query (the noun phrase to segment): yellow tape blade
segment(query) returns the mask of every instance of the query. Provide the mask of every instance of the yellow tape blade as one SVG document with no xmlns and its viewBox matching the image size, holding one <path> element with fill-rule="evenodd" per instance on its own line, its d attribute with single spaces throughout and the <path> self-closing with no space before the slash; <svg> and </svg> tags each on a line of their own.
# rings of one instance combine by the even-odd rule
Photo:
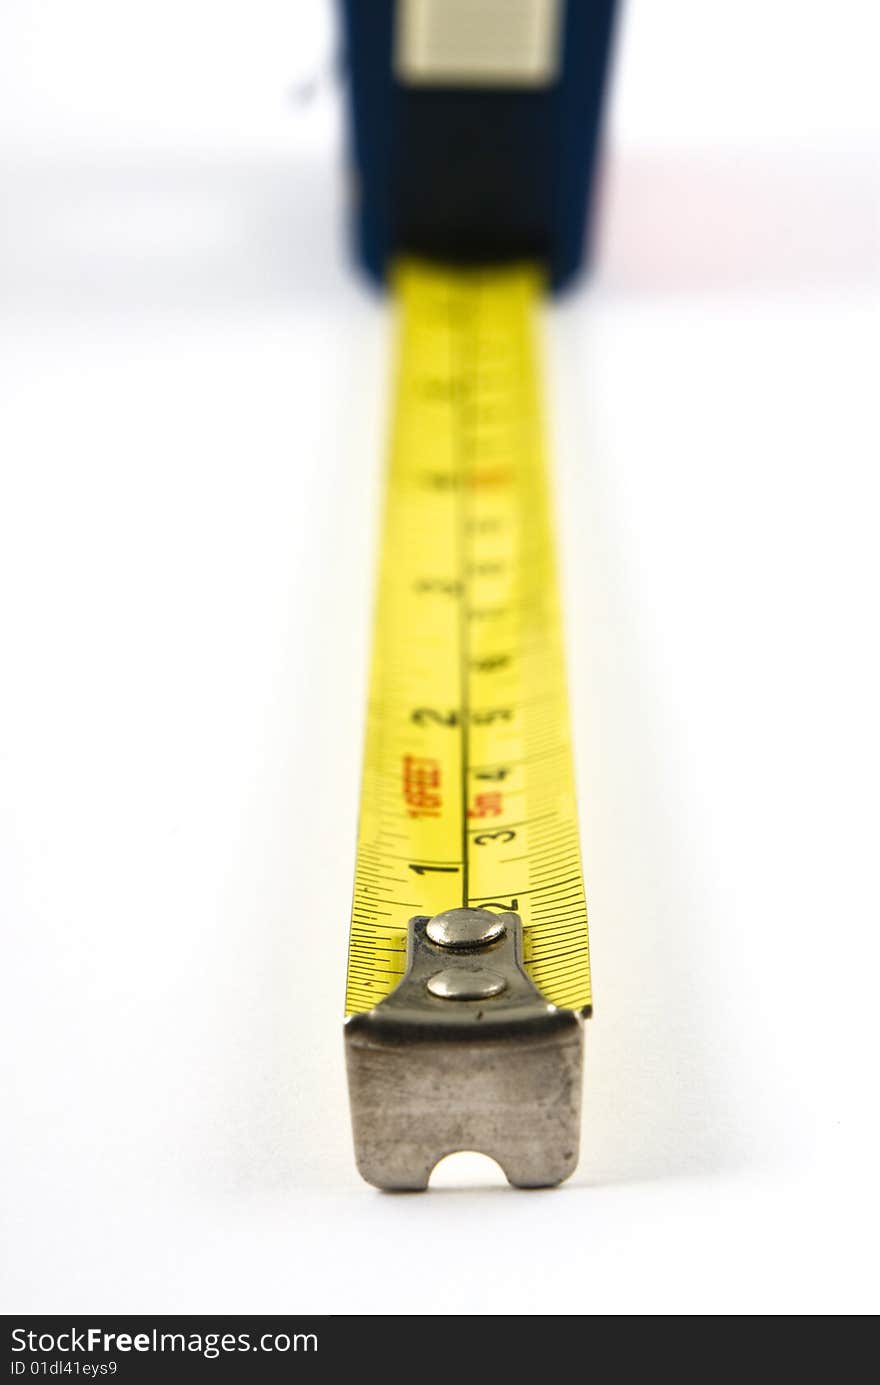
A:
<svg viewBox="0 0 880 1385">
<path fill-rule="evenodd" d="M 550 1002 L 585 1011 L 591 1003 L 587 921 L 577 824 L 560 612 L 535 343 L 535 317 L 541 282 L 535 269 L 454 270 L 407 262 L 395 274 L 399 317 L 397 379 L 380 557 L 345 1013 L 369 1010 L 394 988 L 404 969 L 408 919 L 463 904 L 517 911 L 523 919 L 527 970 Z"/>
</svg>

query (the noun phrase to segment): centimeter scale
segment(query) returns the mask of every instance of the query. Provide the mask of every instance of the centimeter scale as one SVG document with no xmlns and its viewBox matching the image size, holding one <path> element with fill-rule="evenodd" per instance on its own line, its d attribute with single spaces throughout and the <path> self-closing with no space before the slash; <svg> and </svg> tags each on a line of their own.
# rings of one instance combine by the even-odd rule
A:
<svg viewBox="0 0 880 1385">
<path fill-rule="evenodd" d="M 404 260 L 393 273 L 399 316 L 397 379 L 382 535 L 346 996 L 346 1047 L 357 1162 L 365 1179 L 384 1188 L 424 1188 L 438 1159 L 463 1148 L 491 1155 L 517 1186 L 548 1186 L 568 1176 L 578 1160 L 583 1020 L 591 1005 L 587 920 L 578 835 L 552 520 L 545 456 L 535 325 L 543 278 L 534 266 L 458 269 Z"/>
</svg>

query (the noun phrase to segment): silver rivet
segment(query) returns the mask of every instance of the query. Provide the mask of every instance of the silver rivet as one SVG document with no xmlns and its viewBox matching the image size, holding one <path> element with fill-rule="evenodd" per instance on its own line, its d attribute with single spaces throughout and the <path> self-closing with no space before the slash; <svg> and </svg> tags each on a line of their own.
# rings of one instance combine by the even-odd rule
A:
<svg viewBox="0 0 880 1385">
<path fill-rule="evenodd" d="M 498 973 L 488 969 L 465 970 L 457 968 L 450 968 L 437 973 L 428 980 L 427 989 L 433 995 L 439 998 L 454 1000 L 476 1000 L 485 999 L 498 994 L 506 988 L 506 980 Z"/>
<path fill-rule="evenodd" d="M 501 937 L 505 931 L 504 919 L 488 910 L 461 907 L 445 911 L 432 917 L 426 928 L 426 935 L 436 945 L 453 949 L 465 949 L 483 946 Z"/>
</svg>

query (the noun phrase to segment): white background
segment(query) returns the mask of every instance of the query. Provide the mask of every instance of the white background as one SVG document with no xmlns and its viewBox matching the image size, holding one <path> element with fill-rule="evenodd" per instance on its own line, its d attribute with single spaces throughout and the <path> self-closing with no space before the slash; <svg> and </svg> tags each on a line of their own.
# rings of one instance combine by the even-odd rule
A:
<svg viewBox="0 0 880 1385">
<path fill-rule="evenodd" d="M 0 28 L 3 183 L 0 480 L 0 912 L 2 916 L 2 1307 L 7 1311 L 331 1311 L 349 1313 L 853 1313 L 877 1310 L 877 681 L 878 17 L 875 0 L 629 1 L 617 57 L 599 262 L 589 287 L 548 313 L 547 336 L 597 1010 L 589 1030 L 583 1156 L 576 1178 L 558 1192 L 517 1195 L 485 1160 L 449 1161 L 425 1197 L 386 1197 L 360 1184 L 351 1159 L 340 1029 L 378 485 L 388 377 L 388 309 L 352 272 L 346 255 L 340 125 L 330 8 L 314 0 L 157 0 L 137 7 L 100 0 L 4 0 Z"/>
</svg>

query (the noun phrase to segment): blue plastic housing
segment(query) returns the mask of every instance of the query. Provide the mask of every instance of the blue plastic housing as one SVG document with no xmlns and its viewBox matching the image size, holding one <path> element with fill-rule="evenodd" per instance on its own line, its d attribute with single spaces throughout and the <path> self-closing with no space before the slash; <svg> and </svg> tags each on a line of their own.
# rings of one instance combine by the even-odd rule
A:
<svg viewBox="0 0 880 1385">
<path fill-rule="evenodd" d="M 395 77 L 392 62 L 396 0 L 341 0 L 349 94 L 351 155 L 354 167 L 353 218 L 357 255 L 374 279 L 384 280 L 388 263 L 401 252 L 460 263 L 496 263 L 527 258 L 545 263 L 552 287 L 563 287 L 581 268 L 587 255 L 593 186 L 616 0 L 567 0 L 563 9 L 560 69 L 552 85 L 543 88 L 406 85 Z"/>
</svg>

